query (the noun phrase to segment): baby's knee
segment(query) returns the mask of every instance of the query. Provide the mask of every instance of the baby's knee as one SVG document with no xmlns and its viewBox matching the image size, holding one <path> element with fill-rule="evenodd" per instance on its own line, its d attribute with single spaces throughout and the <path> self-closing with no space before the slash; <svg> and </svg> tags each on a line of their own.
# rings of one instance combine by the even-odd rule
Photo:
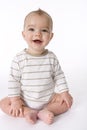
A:
<svg viewBox="0 0 87 130">
<path fill-rule="evenodd" d="M 54 115 L 58 115 L 66 112 L 70 109 L 69 108 L 65 102 L 61 104 L 56 104 L 56 108 L 54 113 L 56 114 Z"/>
</svg>

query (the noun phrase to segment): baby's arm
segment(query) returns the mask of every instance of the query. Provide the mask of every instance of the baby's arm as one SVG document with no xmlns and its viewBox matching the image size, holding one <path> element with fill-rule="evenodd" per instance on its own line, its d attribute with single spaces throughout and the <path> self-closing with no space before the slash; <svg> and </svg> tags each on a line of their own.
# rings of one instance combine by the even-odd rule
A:
<svg viewBox="0 0 87 130">
<path fill-rule="evenodd" d="M 22 112 L 23 108 L 22 106 L 24 105 L 24 104 L 22 100 L 21 100 L 19 96 L 15 97 L 10 97 L 11 106 L 9 111 L 9 115 L 10 114 L 13 116 L 19 116 L 19 113 L 22 117 L 23 113 L 23 110 Z"/>
</svg>

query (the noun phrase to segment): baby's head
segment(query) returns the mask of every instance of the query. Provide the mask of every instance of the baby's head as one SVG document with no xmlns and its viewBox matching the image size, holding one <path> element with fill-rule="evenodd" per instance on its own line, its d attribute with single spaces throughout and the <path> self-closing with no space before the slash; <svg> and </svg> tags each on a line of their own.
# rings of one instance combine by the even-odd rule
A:
<svg viewBox="0 0 87 130">
<path fill-rule="evenodd" d="M 52 30 L 53 26 L 53 24 L 52 19 L 50 15 L 44 11 L 40 9 L 38 9 L 38 10 L 30 12 L 25 18 L 24 23 L 24 28 L 22 34 L 25 40 L 28 44 L 28 49 L 29 53 L 34 54 L 32 55 L 36 54 L 34 55 L 38 54 L 42 54 L 43 51 L 44 53 L 45 48 L 49 43 L 53 36 Z"/>
<path fill-rule="evenodd" d="M 50 15 L 46 12 L 40 9 L 33 11 L 28 14 L 25 18 L 24 23 L 24 30 L 27 25 L 27 23 L 31 17 L 31 16 L 35 15 L 43 17 L 46 19 L 47 19 L 47 22 L 48 20 L 50 30 L 52 31 L 53 27 L 53 21 Z M 43 21 L 42 20 L 42 22 L 43 22 Z"/>
</svg>

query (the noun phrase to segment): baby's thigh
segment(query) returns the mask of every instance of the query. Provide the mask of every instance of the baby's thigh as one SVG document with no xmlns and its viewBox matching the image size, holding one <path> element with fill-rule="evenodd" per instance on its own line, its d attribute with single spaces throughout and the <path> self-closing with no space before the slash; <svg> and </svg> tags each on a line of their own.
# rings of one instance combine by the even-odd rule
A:
<svg viewBox="0 0 87 130">
<path fill-rule="evenodd" d="M 1 109 L 6 108 L 10 105 L 11 105 L 11 103 L 9 97 L 6 97 L 0 100 L 0 107 Z"/>
</svg>

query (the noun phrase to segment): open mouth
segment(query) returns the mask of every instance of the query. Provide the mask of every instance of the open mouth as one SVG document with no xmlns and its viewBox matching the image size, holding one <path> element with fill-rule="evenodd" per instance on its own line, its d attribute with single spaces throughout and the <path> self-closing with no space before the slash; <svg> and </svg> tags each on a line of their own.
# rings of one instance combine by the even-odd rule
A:
<svg viewBox="0 0 87 130">
<path fill-rule="evenodd" d="M 41 44 L 42 42 L 43 41 L 37 39 L 32 41 L 37 44 Z"/>
</svg>

